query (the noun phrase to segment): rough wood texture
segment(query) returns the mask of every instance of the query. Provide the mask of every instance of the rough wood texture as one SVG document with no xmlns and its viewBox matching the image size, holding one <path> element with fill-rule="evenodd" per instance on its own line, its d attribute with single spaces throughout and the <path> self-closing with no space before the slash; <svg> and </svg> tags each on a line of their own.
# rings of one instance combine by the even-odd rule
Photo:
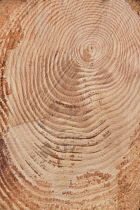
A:
<svg viewBox="0 0 140 210">
<path fill-rule="evenodd" d="M 121 0 L 58 0 L 40 0 L 36 1 L 32 0 L 22 1 L 18 0 L 8 1 L 2 0 L 0 4 L 1 11 L 0 52 L 0 130 L 0 210 L 54 210 L 58 209 L 69 210 L 137 210 L 140 206 L 140 123 L 140 18 L 125 0 Z"/>
<path fill-rule="evenodd" d="M 128 2 L 132 8 L 132 9 L 136 11 L 139 16 L 140 14 L 140 0 L 128 0 Z"/>
</svg>

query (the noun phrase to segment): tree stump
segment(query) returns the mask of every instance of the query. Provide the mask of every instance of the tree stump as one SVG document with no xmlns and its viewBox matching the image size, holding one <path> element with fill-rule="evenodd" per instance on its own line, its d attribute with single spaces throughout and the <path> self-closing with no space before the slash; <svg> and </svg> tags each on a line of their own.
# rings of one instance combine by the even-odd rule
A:
<svg viewBox="0 0 140 210">
<path fill-rule="evenodd" d="M 0 210 L 7 210 L 117 210 L 139 210 L 140 204 L 140 95 L 140 18 L 125 0 L 50 0 L 30 0 L 24 1 L 20 0 L 6 1 L 2 0 L 0 4 L 1 13 L 0 34 L 0 75 L 1 79 L 0 90 Z"/>
</svg>

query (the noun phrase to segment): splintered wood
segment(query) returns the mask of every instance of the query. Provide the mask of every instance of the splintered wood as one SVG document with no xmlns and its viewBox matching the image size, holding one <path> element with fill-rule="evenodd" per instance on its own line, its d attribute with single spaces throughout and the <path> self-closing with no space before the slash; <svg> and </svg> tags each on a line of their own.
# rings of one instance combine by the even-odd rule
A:
<svg viewBox="0 0 140 210">
<path fill-rule="evenodd" d="M 80 0 L 29 0 L 25 1 L 19 0 L 0 0 L 0 7 L 0 210 L 102 210 L 138 210 L 140 206 L 140 98 L 140 18 L 126 0 Z"/>
</svg>

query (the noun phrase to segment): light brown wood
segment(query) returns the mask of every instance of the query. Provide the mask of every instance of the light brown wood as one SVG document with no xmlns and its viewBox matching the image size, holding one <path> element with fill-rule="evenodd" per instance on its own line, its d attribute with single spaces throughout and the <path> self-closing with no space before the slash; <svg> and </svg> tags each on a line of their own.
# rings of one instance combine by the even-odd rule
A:
<svg viewBox="0 0 140 210">
<path fill-rule="evenodd" d="M 136 11 L 139 16 L 140 14 L 140 1 L 138 0 L 128 0 L 128 2 L 132 8 L 132 9 Z"/>
<path fill-rule="evenodd" d="M 16 0 L 11 4 L 6 1 L 0 3 L 1 8 L 8 8 L 9 13 L 6 17 L 1 13 L 0 50 L 0 74 L 1 78 L 0 101 L 0 139 L 0 209 L 5 210 L 54 210 L 58 209 L 69 210 L 137 210 L 140 206 L 140 116 L 140 21 L 139 17 L 126 1 L 122 0 L 80 0 L 45 0 L 32 0 L 22 1 Z"/>
</svg>

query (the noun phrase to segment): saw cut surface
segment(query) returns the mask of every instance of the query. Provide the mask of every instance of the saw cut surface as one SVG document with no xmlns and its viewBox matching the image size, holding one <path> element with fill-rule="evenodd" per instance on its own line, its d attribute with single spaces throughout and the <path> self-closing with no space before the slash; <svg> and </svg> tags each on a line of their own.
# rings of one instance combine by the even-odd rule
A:
<svg viewBox="0 0 140 210">
<path fill-rule="evenodd" d="M 1 75 L 0 126 L 1 130 L 0 143 L 0 210 L 54 210 L 58 209 L 68 210 L 137 210 L 140 206 L 140 167 L 139 160 L 140 142 L 140 63 L 140 21 L 138 16 L 131 8 L 129 4 L 122 0 L 95 1 L 91 0 L 60 0 L 42 1 L 28 0 L 22 3 L 18 1 L 18 7 L 9 15 L 9 20 L 5 22 L 0 31 L 0 59 Z"/>
</svg>

